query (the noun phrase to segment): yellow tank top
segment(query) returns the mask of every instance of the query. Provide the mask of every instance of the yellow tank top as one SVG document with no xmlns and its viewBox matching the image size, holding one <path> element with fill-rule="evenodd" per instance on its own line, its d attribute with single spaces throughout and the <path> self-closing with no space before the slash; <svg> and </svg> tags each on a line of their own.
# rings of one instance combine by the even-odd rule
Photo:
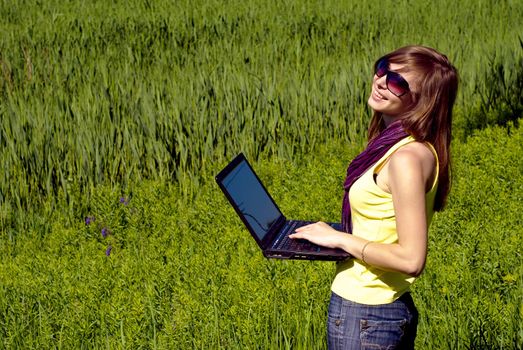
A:
<svg viewBox="0 0 523 350">
<path fill-rule="evenodd" d="M 374 242 L 391 244 L 399 242 L 396 228 L 396 221 L 391 194 L 384 191 L 375 183 L 374 174 L 378 173 L 390 156 L 401 147 L 415 140 L 412 136 L 408 136 L 397 143 L 378 161 L 359 178 L 351 187 L 349 193 L 353 230 L 354 235 Z M 358 259 L 350 259 L 337 265 L 336 274 L 331 288 L 333 292 L 348 300 L 363 304 L 374 305 L 391 303 L 408 291 L 415 278 L 399 272 L 386 271 L 369 265 Z M 433 214 L 433 207 L 437 186 L 439 168 L 437 166 L 435 180 L 425 198 L 428 225 L 430 225 Z M 427 143 L 434 155 L 438 165 L 438 158 L 433 146 Z"/>
</svg>

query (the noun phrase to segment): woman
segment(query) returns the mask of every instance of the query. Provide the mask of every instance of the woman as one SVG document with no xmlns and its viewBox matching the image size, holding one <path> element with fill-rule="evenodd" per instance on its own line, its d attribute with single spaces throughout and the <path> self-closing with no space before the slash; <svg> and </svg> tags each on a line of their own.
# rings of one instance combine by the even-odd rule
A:
<svg viewBox="0 0 523 350">
<path fill-rule="evenodd" d="M 406 46 L 386 55 L 375 63 L 372 90 L 367 103 L 374 111 L 368 131 L 369 142 L 367 148 L 348 166 L 342 212 L 342 224 L 345 232 L 340 232 L 321 222 L 298 228 L 291 238 L 305 239 L 323 246 L 343 249 L 355 257 L 337 265 L 336 274 L 333 282 L 328 318 L 328 344 L 330 349 L 413 349 L 418 316 L 408 288 L 424 268 L 427 251 L 427 234 L 433 212 L 443 210 L 450 187 L 449 168 L 449 153 L 452 110 L 456 96 L 458 81 L 457 71 L 446 57 L 433 49 L 421 46 Z"/>
</svg>

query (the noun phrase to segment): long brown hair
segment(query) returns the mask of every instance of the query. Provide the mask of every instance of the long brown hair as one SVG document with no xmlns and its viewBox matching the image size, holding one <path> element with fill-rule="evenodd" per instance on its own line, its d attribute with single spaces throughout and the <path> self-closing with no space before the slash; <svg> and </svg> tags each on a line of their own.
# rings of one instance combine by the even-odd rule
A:
<svg viewBox="0 0 523 350">
<path fill-rule="evenodd" d="M 391 63 L 404 65 L 399 71 L 412 71 L 416 73 L 419 92 L 413 93 L 413 103 L 411 108 L 401 117 L 405 130 L 420 142 L 429 142 L 435 147 L 439 160 L 438 187 L 433 210 L 439 211 L 444 208 L 450 188 L 450 151 L 452 116 L 452 110 L 456 97 L 458 86 L 458 73 L 456 69 L 450 62 L 446 56 L 431 48 L 420 46 L 404 46 L 382 57 L 387 59 Z M 368 137 L 370 141 L 380 133 L 385 127 L 381 113 L 374 112 L 368 131 Z"/>
</svg>

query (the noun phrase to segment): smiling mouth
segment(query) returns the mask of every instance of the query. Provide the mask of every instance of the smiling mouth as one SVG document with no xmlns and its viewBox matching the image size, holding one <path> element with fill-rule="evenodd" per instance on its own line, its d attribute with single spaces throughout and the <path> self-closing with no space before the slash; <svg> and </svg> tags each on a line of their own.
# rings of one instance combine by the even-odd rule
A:
<svg viewBox="0 0 523 350">
<path fill-rule="evenodd" d="M 372 95 L 374 99 L 379 101 L 384 100 L 386 100 L 386 98 L 382 95 L 375 89 L 373 89 L 372 94 Z"/>
</svg>

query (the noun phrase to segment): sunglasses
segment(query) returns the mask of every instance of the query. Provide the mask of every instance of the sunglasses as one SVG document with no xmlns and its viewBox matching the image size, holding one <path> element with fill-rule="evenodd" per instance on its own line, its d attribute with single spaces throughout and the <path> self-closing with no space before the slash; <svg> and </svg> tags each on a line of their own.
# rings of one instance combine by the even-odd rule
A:
<svg viewBox="0 0 523 350">
<path fill-rule="evenodd" d="M 396 96 L 400 97 L 410 91 L 409 85 L 407 81 L 399 74 L 395 72 L 389 70 L 389 63 L 387 59 L 383 58 L 376 63 L 375 70 L 375 75 L 378 77 L 382 77 L 386 75 L 386 86 L 388 90 Z"/>
</svg>

